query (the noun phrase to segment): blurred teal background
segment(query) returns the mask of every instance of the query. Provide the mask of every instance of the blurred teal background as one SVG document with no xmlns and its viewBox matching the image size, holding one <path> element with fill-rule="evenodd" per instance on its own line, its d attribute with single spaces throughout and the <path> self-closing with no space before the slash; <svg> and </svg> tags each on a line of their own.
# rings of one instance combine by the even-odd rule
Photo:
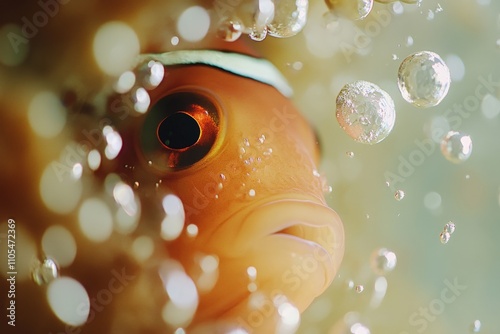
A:
<svg viewBox="0 0 500 334">
<path fill-rule="evenodd" d="M 296 89 L 295 102 L 319 130 L 324 152 L 323 170 L 334 190 L 328 197 L 330 204 L 342 217 L 346 232 L 346 254 L 339 275 L 330 288 L 304 315 L 299 333 L 367 333 L 352 324 L 359 322 L 375 333 L 472 333 L 474 321 L 480 320 L 480 333 L 500 333 L 500 287 L 499 237 L 500 233 L 499 205 L 500 135 L 500 69 L 498 65 L 500 53 L 500 2 L 493 0 L 436 1 L 423 0 L 420 5 L 376 3 L 369 17 L 357 22 L 325 20 L 326 5 L 320 1 L 311 1 L 308 24 L 301 35 L 285 40 L 267 39 L 261 47 L 279 65 Z M 393 97 L 397 114 L 395 127 L 387 139 L 373 147 L 356 143 L 341 130 L 335 118 L 335 99 L 342 86 L 355 80 L 368 80 L 378 85 Z M 447 63 L 453 77 L 448 95 L 438 106 L 421 110 L 403 100 L 397 86 L 398 67 L 406 56 L 422 50 L 437 52 Z M 431 140 L 432 129 L 446 133 L 449 129 L 464 132 L 472 137 L 473 149 L 470 159 L 459 165 L 447 161 L 440 152 L 439 144 Z M 395 252 L 398 260 L 395 270 L 386 274 L 387 288 L 385 297 L 378 307 L 370 304 L 377 276 L 370 270 L 370 255 L 376 248 L 385 247 Z M 403 160 L 415 159 L 421 150 L 415 141 L 428 143 L 424 161 L 388 187 L 386 183 L 388 173 L 398 174 Z M 448 221 L 456 223 L 456 229 L 447 245 L 440 242 L 439 235 Z M 453 107 L 465 103 L 471 104 L 461 116 Z M 394 191 L 399 189 L 406 193 L 401 201 L 394 200 Z M 359 293 L 349 286 L 349 281 L 365 288 Z M 458 285 L 458 293 L 454 294 L 447 284 Z M 478 86 L 481 92 L 480 99 L 474 96 Z M 354 152 L 351 158 L 345 152 Z"/>
</svg>

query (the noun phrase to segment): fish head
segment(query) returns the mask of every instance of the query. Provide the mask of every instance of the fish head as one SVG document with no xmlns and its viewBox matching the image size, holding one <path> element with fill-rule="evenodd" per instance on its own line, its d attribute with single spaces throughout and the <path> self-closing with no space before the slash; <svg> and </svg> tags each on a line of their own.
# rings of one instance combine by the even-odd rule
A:
<svg viewBox="0 0 500 334">
<path fill-rule="evenodd" d="M 329 286 L 339 267 L 344 253 L 344 234 L 341 219 L 326 203 L 324 198 L 325 180 L 318 172 L 319 148 L 315 133 L 306 119 L 294 106 L 289 98 L 273 86 L 206 65 L 193 64 L 189 65 L 165 67 L 165 78 L 159 86 L 150 92 L 151 107 L 146 114 L 133 121 L 136 154 L 141 157 L 146 174 L 160 180 L 159 188 L 166 193 L 174 193 L 183 203 L 185 226 L 196 226 L 196 236 L 183 233 L 165 245 L 169 255 L 183 263 L 187 271 L 196 271 L 193 259 L 202 254 L 216 255 L 219 262 L 219 277 L 225 277 L 201 298 L 199 317 L 211 319 L 230 314 L 239 315 L 248 311 L 248 299 L 252 292 L 247 285 L 252 283 L 271 300 L 278 295 L 285 295 L 302 311 Z M 248 268 L 255 268 L 256 277 L 249 277 Z"/>
</svg>

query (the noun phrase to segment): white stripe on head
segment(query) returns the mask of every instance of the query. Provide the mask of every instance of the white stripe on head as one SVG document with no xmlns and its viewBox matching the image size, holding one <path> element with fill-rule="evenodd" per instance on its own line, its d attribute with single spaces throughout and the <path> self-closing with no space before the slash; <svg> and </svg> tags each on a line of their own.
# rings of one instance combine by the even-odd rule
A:
<svg viewBox="0 0 500 334">
<path fill-rule="evenodd" d="M 273 86 L 286 97 L 291 97 L 293 93 L 292 89 L 285 78 L 275 66 L 267 60 L 253 57 L 243 54 L 210 50 L 181 50 L 177 51 L 173 51 L 160 54 L 141 54 L 138 58 L 138 62 L 153 60 L 157 61 L 166 66 L 197 64 L 202 64 L 218 68 L 227 71 L 236 75 L 248 78 Z"/>
</svg>

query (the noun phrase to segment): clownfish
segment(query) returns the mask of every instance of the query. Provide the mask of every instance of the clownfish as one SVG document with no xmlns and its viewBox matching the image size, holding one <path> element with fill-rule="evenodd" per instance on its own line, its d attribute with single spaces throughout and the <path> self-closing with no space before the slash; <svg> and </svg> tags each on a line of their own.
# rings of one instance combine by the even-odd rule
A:
<svg viewBox="0 0 500 334">
<path fill-rule="evenodd" d="M 151 102 L 148 111 L 124 125 L 124 147 L 134 147 L 133 151 L 125 151 L 118 156 L 121 165 L 129 165 L 136 159 L 143 161 L 131 172 L 125 169 L 120 172 L 143 185 L 161 180 L 159 187 L 166 193 L 173 193 L 182 201 L 185 212 L 185 226 L 197 226 L 197 237 L 191 237 L 184 233 L 174 240 L 164 243 L 168 256 L 180 262 L 188 274 L 195 270 L 194 258 L 199 254 L 210 254 L 218 257 L 218 279 L 210 291 L 200 293 L 198 306 L 189 328 L 199 328 L 200 332 L 228 332 L 239 327 L 250 333 L 274 333 L 280 323 L 279 300 L 284 298 L 300 313 L 330 285 L 339 268 L 344 252 L 344 233 L 341 219 L 325 202 L 322 179 L 317 170 L 320 157 L 317 139 L 311 126 L 290 101 L 293 91 L 284 77 L 271 62 L 257 56 L 238 41 L 218 49 L 172 51 L 161 54 L 144 54 L 139 57 L 141 62 L 155 61 L 164 65 L 165 76 L 161 83 L 149 92 Z M 257 294 L 262 302 L 257 305 L 252 301 Z"/>
</svg>

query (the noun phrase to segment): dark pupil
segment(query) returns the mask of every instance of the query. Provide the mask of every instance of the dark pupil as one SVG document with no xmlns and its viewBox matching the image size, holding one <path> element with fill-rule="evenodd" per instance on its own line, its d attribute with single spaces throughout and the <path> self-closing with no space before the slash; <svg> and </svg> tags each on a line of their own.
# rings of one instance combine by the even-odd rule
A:
<svg viewBox="0 0 500 334">
<path fill-rule="evenodd" d="M 169 116 L 163 120 L 158 128 L 158 136 L 164 145 L 171 149 L 182 149 L 187 148 L 195 144 L 200 137 L 201 130 L 197 121 L 191 116 L 183 112 L 178 112 Z"/>
</svg>

